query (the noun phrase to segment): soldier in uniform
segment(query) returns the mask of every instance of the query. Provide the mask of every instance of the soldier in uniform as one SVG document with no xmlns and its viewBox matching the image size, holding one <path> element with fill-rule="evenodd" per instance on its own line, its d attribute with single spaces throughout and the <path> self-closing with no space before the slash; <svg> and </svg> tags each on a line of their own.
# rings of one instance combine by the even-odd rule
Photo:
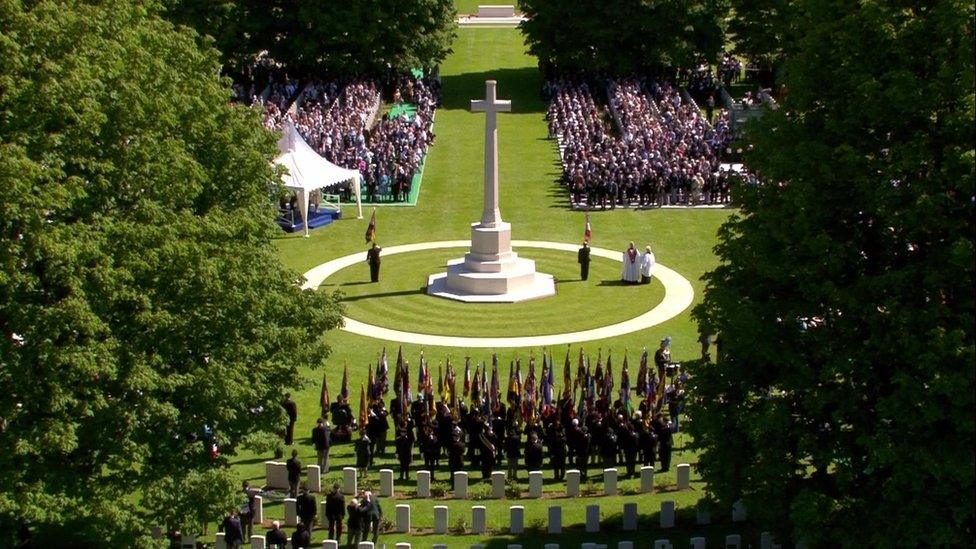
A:
<svg viewBox="0 0 976 549">
<path fill-rule="evenodd" d="M 585 281 L 588 279 L 588 275 L 590 263 L 590 249 L 587 241 L 584 241 L 578 252 L 578 262 L 580 266 L 580 276 L 581 280 Z"/>
<path fill-rule="evenodd" d="M 480 437 L 480 446 L 479 450 L 481 469 L 484 480 L 490 478 L 492 470 L 495 465 L 497 453 L 496 438 L 489 425 L 482 433 Z"/>
<path fill-rule="evenodd" d="M 463 470 L 463 461 L 465 445 L 463 439 L 464 435 L 459 426 L 454 426 L 448 448 L 448 464 L 452 477 L 455 472 Z"/>
<path fill-rule="evenodd" d="M 519 433 L 517 429 L 509 429 L 508 433 L 505 439 L 505 450 L 508 473 L 508 478 L 517 481 L 518 475 L 518 460 L 520 456 L 520 448 L 521 442 Z"/>
<path fill-rule="evenodd" d="M 665 472 L 669 470 L 673 443 L 672 431 L 670 421 L 664 419 L 663 414 L 657 413 L 653 422 L 653 426 L 658 438 L 658 449 L 659 459 L 661 463 L 661 471 Z"/>
<path fill-rule="evenodd" d="M 437 436 L 435 436 L 432 426 L 425 426 L 421 431 L 420 440 L 419 438 L 420 449 L 424 459 L 425 467 L 429 472 L 433 481 L 436 468 L 439 464 L 440 453 L 440 449 Z"/>
<path fill-rule="evenodd" d="M 538 436 L 533 432 L 528 438 L 525 447 L 525 465 L 528 472 L 541 470 L 543 462 L 543 446 Z"/>
<path fill-rule="evenodd" d="M 554 478 L 561 481 L 564 478 L 566 469 L 566 443 L 565 434 L 561 424 L 557 421 L 550 424 L 547 430 L 547 446 L 550 458 L 550 464 L 553 470 Z"/>
<path fill-rule="evenodd" d="M 408 479 L 412 458 L 414 439 L 413 432 L 404 425 L 402 428 L 398 429 L 395 441 L 395 446 L 400 468 L 400 480 L 406 480 Z"/>
<path fill-rule="evenodd" d="M 388 412 L 381 400 L 370 407 L 370 417 L 367 426 L 367 431 L 373 444 L 372 453 L 375 456 L 383 457 L 385 454 L 387 435 L 389 429 Z"/>
<path fill-rule="evenodd" d="M 578 418 L 572 418 L 572 426 L 568 438 L 570 444 L 573 448 L 575 459 L 575 466 L 581 473 L 581 477 L 584 481 L 588 479 L 588 466 L 589 456 L 590 436 L 580 425 Z"/>
</svg>

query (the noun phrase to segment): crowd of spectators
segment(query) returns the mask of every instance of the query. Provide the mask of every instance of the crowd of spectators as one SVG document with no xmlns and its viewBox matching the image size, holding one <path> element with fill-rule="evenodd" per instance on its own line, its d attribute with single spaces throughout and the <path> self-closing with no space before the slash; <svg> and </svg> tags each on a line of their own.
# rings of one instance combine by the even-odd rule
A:
<svg viewBox="0 0 976 549">
<path fill-rule="evenodd" d="M 728 148 L 732 137 L 727 113 L 720 113 L 713 127 L 695 106 L 683 101 L 679 90 L 671 84 L 633 80 L 610 81 L 607 88 L 608 106 L 618 134 L 599 109 L 589 84 L 564 81 L 547 83 L 547 91 L 552 98 L 549 110 L 550 135 L 559 138 L 565 181 L 570 190 L 574 205 L 601 208 L 631 205 L 642 207 L 681 204 L 720 204 L 729 201 L 729 185 L 734 176 L 728 170 L 720 169 L 722 153 Z"/>
</svg>

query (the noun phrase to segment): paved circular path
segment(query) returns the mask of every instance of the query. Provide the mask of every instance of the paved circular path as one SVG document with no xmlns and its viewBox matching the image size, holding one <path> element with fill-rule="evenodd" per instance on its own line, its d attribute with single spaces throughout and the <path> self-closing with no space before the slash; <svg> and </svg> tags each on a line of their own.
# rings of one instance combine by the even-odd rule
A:
<svg viewBox="0 0 976 549">
<path fill-rule="evenodd" d="M 534 336 L 510 337 L 464 337 L 424 334 L 397 330 L 376 326 L 345 317 L 343 330 L 356 334 L 389 341 L 436 346 L 501 348 L 514 347 L 549 346 L 590 341 L 626 334 L 658 325 L 678 315 L 693 303 L 694 291 L 689 281 L 677 272 L 657 262 L 653 274 L 665 286 L 665 295 L 662 301 L 648 311 L 634 318 L 621 322 L 597 328 L 574 332 Z M 313 268 L 304 274 L 306 281 L 302 288 L 318 288 L 327 277 L 347 267 L 365 262 L 365 253 L 360 252 L 338 258 Z M 470 247 L 470 240 L 453 240 L 402 245 L 383 248 L 383 256 L 433 249 Z M 571 252 L 578 251 L 578 245 L 543 241 L 531 241 L 513 240 L 512 245 L 516 248 L 543 248 Z M 622 252 L 593 247 L 590 255 L 622 262 Z"/>
</svg>

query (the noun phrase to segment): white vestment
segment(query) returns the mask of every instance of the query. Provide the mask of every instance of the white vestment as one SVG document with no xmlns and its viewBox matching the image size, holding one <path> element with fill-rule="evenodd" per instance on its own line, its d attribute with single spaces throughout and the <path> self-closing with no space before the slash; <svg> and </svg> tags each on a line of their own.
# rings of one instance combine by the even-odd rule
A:
<svg viewBox="0 0 976 549">
<path fill-rule="evenodd" d="M 630 282 L 637 282 L 639 277 L 640 269 L 640 256 L 634 249 L 634 255 L 632 259 L 628 251 L 623 251 L 622 258 L 623 264 L 621 278 L 623 281 Z"/>
<path fill-rule="evenodd" d="M 646 277 L 650 277 L 655 264 L 656 263 L 654 254 L 649 252 L 645 252 L 641 257 L 640 262 L 640 272 L 642 276 Z"/>
</svg>

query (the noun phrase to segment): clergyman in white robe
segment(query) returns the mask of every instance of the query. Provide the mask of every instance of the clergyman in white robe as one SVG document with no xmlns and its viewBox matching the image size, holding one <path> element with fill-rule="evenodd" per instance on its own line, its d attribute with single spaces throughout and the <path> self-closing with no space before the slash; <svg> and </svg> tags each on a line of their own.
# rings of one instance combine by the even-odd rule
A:
<svg viewBox="0 0 976 549">
<path fill-rule="evenodd" d="M 652 271 L 656 263 L 655 256 L 651 251 L 651 247 L 648 245 L 645 252 L 641 255 L 640 264 L 641 284 L 648 284 L 651 279 Z"/>
<path fill-rule="evenodd" d="M 640 271 L 640 255 L 632 241 L 627 250 L 623 252 L 622 257 L 623 264 L 621 278 L 624 282 L 631 283 L 637 283 Z"/>
</svg>

